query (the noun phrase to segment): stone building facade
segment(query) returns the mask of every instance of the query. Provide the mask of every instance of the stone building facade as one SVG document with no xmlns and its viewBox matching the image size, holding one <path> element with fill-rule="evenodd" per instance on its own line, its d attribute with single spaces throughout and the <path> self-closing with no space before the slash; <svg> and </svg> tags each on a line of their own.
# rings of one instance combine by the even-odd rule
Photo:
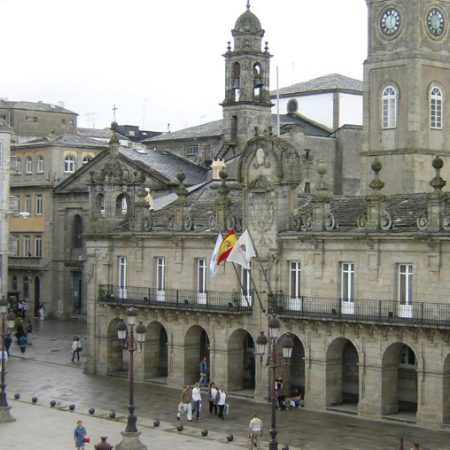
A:
<svg viewBox="0 0 450 450">
<path fill-rule="evenodd" d="M 252 387 L 248 365 L 255 352 L 255 342 L 262 329 L 267 332 L 269 314 L 275 313 L 281 320 L 280 355 L 283 336 L 290 333 L 295 343 L 290 365 L 280 367 L 288 393 L 297 387 L 303 391 L 307 408 L 342 410 L 373 418 L 402 418 L 423 425 L 439 427 L 450 424 L 450 305 L 448 301 L 449 239 L 450 224 L 449 195 L 445 190 L 449 165 L 443 147 L 423 143 L 430 126 L 440 122 L 446 134 L 444 103 L 436 90 L 425 105 L 424 95 L 413 96 L 412 81 L 422 87 L 416 91 L 422 95 L 430 81 L 420 77 L 433 52 L 437 52 L 433 65 L 440 66 L 446 55 L 448 0 L 436 5 L 418 0 L 393 2 L 369 0 L 371 47 L 365 77 L 365 122 L 362 142 L 359 127 L 346 126 L 320 137 L 310 123 L 286 123 L 281 137 L 274 135 L 266 93 L 269 56 L 261 41 L 263 34 L 260 22 L 249 9 L 239 18 L 234 29 L 235 42 L 226 55 L 226 98 L 223 123 L 237 123 L 236 130 L 225 126 L 220 156 L 227 160 L 227 171 L 220 171 L 220 180 L 212 180 L 203 168 L 179 156 L 151 148 L 168 138 L 160 136 L 146 142 L 147 150 L 140 153 L 120 146 L 115 132 L 106 152 L 65 182 L 58 191 L 60 217 L 70 217 L 70 207 L 83 218 L 82 248 L 71 254 L 69 260 L 78 260 L 87 304 L 89 355 L 86 372 L 101 375 L 125 374 L 129 365 L 117 339 L 117 324 L 125 318 L 126 307 L 134 306 L 147 330 L 143 352 L 135 358 L 135 379 L 163 382 L 174 387 L 198 381 L 200 359 L 209 357 L 212 381 L 225 384 L 230 392 L 250 389 L 256 399 L 268 398 L 269 371 L 257 362 L 256 385 Z M 223 234 L 249 230 L 258 253 L 249 270 L 234 270 L 230 263 L 223 264 L 213 282 L 207 270 L 219 230 Z M 419 35 L 427 52 L 414 52 L 415 63 L 401 50 L 406 45 L 417 51 Z M 409 78 L 394 68 L 405 61 L 409 64 Z M 405 84 L 400 98 L 393 82 Z M 234 130 L 239 137 L 233 142 L 226 140 Z M 253 91 L 229 93 L 253 85 Z M 402 110 L 405 97 L 413 109 Z M 231 159 L 225 155 L 238 149 Z"/>
</svg>

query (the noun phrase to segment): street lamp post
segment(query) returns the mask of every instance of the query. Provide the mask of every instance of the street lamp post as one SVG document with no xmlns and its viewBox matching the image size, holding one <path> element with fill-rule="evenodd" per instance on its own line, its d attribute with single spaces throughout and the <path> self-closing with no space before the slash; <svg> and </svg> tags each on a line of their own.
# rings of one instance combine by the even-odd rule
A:
<svg viewBox="0 0 450 450">
<path fill-rule="evenodd" d="M 121 433 L 123 437 L 123 441 L 116 446 L 116 450 L 145 450 L 148 448 L 141 443 L 139 437 L 141 433 L 136 428 L 137 417 L 134 413 L 135 409 L 134 400 L 134 352 L 142 353 L 142 346 L 145 340 L 146 327 L 140 322 L 135 328 L 137 312 L 133 307 L 126 310 L 127 322 L 130 329 L 128 340 L 127 337 L 127 326 L 124 321 L 120 321 L 117 327 L 118 339 L 122 344 L 124 350 L 130 352 L 129 367 L 129 380 L 130 384 L 129 389 L 129 415 L 127 419 L 127 425 L 125 431 Z"/>
<path fill-rule="evenodd" d="M 11 415 L 10 410 L 11 408 L 8 404 L 7 400 L 5 374 L 5 353 L 6 355 L 5 339 L 7 335 L 6 322 L 9 330 L 14 328 L 15 315 L 12 311 L 7 314 L 8 308 L 8 304 L 5 298 L 3 296 L 0 302 L 0 313 L 2 322 L 1 335 L 2 340 L 1 351 L 2 360 L 1 369 L 1 378 L 0 409 L 0 423 L 13 422 L 17 420 Z"/>
<path fill-rule="evenodd" d="M 275 387 L 276 373 L 277 368 L 281 367 L 277 361 L 277 342 L 279 338 L 281 324 L 279 319 L 274 315 L 269 321 L 268 325 L 271 342 L 270 354 L 268 355 L 266 365 L 263 364 L 263 357 L 266 351 L 266 347 L 268 343 L 268 339 L 262 330 L 256 341 L 256 352 L 260 357 L 260 363 L 263 368 L 270 367 L 271 371 L 271 400 L 272 404 L 271 419 L 271 428 L 269 432 L 271 437 L 269 444 L 269 450 L 278 450 L 278 442 L 276 439 L 278 432 L 276 428 L 276 391 Z M 283 341 L 283 360 L 284 358 L 286 367 L 292 355 L 292 351 L 294 346 L 293 340 L 287 335 Z"/>
</svg>

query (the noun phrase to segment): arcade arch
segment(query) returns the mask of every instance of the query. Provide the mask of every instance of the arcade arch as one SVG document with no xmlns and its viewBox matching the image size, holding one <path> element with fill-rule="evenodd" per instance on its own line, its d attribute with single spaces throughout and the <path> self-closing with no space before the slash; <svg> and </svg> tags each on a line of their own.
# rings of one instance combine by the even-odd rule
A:
<svg viewBox="0 0 450 450">
<path fill-rule="evenodd" d="M 146 333 L 146 339 L 144 347 L 144 378 L 147 379 L 164 378 L 167 382 L 168 370 L 168 336 L 165 327 L 159 322 L 154 321 L 147 326 Z"/>
<path fill-rule="evenodd" d="M 348 404 L 358 405 L 359 401 L 359 357 L 357 349 L 351 340 L 341 337 L 331 342 L 327 349 L 326 360 L 326 406 L 335 406 L 344 404 Z"/>
<path fill-rule="evenodd" d="M 110 323 L 108 327 L 107 334 L 107 368 L 106 366 L 107 373 L 117 373 L 128 372 L 128 358 L 124 358 L 124 354 L 128 354 L 128 352 L 124 352 L 121 344 L 117 336 L 117 325 L 121 319 L 115 317 Z"/>
<path fill-rule="evenodd" d="M 228 391 L 237 391 L 245 389 L 254 389 L 251 374 L 248 369 L 252 358 L 254 358 L 255 350 L 254 340 L 250 333 L 243 329 L 238 329 L 233 332 L 230 337 L 228 343 Z"/>
<path fill-rule="evenodd" d="M 282 368 L 279 374 L 283 376 L 284 388 L 288 396 L 294 393 L 295 389 L 299 389 L 303 397 L 305 396 L 305 351 L 303 343 L 296 335 L 289 333 L 289 337 L 293 338 L 294 346 L 290 362 L 288 366 L 285 366 L 282 357 L 284 339 L 286 335 L 282 335 L 277 342 L 277 358 L 279 362 L 281 361 L 283 365 L 283 370 Z"/>
<path fill-rule="evenodd" d="M 382 415 L 388 415 L 401 412 L 417 413 L 418 401 L 417 357 L 413 349 L 404 343 L 399 342 L 389 346 L 384 352 L 382 360 Z"/>
<path fill-rule="evenodd" d="M 206 356 L 209 361 L 210 351 L 210 343 L 208 335 L 205 329 L 198 325 L 190 327 L 185 336 L 184 359 L 184 372 L 185 384 L 193 384 L 199 381 L 199 369 L 201 360 Z"/>
</svg>

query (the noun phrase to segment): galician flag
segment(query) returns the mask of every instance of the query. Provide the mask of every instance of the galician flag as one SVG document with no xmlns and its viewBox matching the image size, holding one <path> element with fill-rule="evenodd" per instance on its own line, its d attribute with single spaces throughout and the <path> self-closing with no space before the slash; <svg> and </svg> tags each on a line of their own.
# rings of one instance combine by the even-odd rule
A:
<svg viewBox="0 0 450 450">
<path fill-rule="evenodd" d="M 224 239 L 219 249 L 219 252 L 217 265 L 220 265 L 221 262 L 226 260 L 237 241 L 236 235 L 234 230 L 232 230 Z"/>
<path fill-rule="evenodd" d="M 242 266 L 246 269 L 250 269 L 250 264 L 251 258 L 256 257 L 256 252 L 249 234 L 247 230 L 246 230 L 239 239 L 231 251 L 229 255 L 227 261 L 234 262 Z"/>
<path fill-rule="evenodd" d="M 211 259 L 210 265 L 211 277 L 211 281 L 214 281 L 214 279 L 217 273 L 219 268 L 217 264 L 217 261 L 221 244 L 222 244 L 223 238 L 220 232 L 219 232 L 214 249 Z"/>
</svg>

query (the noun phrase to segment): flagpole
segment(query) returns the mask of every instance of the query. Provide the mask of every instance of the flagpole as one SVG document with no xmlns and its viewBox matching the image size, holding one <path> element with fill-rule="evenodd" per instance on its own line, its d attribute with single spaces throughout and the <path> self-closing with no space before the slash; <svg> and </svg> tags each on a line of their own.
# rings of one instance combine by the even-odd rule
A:
<svg viewBox="0 0 450 450">
<path fill-rule="evenodd" d="M 232 265 L 234 269 L 240 285 L 241 289 L 242 292 L 246 292 L 246 291 L 243 286 L 240 275 L 239 274 L 236 267 L 234 262 L 232 262 Z M 246 296 L 247 306 L 250 306 L 248 301 Z"/>
<path fill-rule="evenodd" d="M 270 292 L 271 294 L 273 293 L 269 279 L 268 279 L 266 271 L 262 265 L 261 261 L 260 260 L 258 252 L 253 240 L 252 236 L 248 228 L 247 227 L 247 231 L 251 240 L 254 250 L 255 250 L 256 258 L 257 259 L 264 277 L 267 284 Z"/>
<path fill-rule="evenodd" d="M 259 303 L 262 311 L 264 314 L 266 311 L 266 310 L 263 305 L 260 297 L 252 276 L 251 274 L 251 270 L 249 270 L 250 279 L 253 286 Z"/>
</svg>

